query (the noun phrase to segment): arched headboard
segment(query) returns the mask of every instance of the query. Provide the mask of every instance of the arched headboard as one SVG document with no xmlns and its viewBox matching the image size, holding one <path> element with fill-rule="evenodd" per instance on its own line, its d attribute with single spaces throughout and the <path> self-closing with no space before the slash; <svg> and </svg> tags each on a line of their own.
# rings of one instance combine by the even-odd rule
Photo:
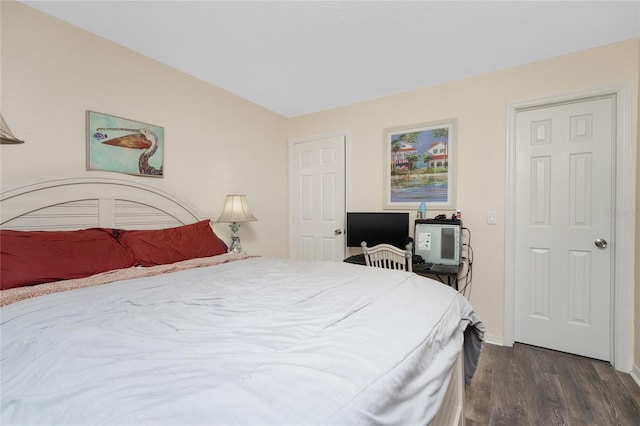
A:
<svg viewBox="0 0 640 426">
<path fill-rule="evenodd" d="M 158 229 L 192 223 L 202 219 L 197 212 L 185 202 L 163 190 L 128 179 L 98 176 L 50 179 L 2 190 L 0 198 L 0 227 L 5 229 L 28 230 L 71 230 L 95 227 L 105 227 L 125 229 Z"/>
</svg>

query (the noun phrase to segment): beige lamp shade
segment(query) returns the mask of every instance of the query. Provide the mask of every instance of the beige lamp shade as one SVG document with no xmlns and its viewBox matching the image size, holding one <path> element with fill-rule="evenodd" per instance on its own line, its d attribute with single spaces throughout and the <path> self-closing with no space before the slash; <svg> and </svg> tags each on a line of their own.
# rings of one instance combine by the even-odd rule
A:
<svg viewBox="0 0 640 426">
<path fill-rule="evenodd" d="M 257 221 L 250 209 L 245 195 L 227 195 L 226 202 L 222 214 L 216 221 L 230 223 L 236 222 Z"/>
</svg>

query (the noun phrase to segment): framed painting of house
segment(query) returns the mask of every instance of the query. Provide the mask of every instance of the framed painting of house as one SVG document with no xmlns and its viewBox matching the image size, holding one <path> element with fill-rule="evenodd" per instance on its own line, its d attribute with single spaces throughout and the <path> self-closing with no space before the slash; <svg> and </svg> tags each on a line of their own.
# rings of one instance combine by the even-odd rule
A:
<svg viewBox="0 0 640 426">
<path fill-rule="evenodd" d="M 87 110 L 86 115 L 87 127 L 87 170 L 99 170 L 123 173 L 140 176 L 163 177 L 164 128 L 158 126 Z"/>
<path fill-rule="evenodd" d="M 384 208 L 409 210 L 418 208 L 423 200 L 428 210 L 455 210 L 455 166 L 457 119 L 446 120 L 384 129 Z"/>
</svg>

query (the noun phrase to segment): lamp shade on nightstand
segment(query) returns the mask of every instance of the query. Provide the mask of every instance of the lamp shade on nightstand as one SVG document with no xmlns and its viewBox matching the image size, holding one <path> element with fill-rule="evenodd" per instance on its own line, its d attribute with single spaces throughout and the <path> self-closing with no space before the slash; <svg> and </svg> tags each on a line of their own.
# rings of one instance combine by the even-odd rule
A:
<svg viewBox="0 0 640 426">
<path fill-rule="evenodd" d="M 227 195 L 225 205 L 222 213 L 216 222 L 230 223 L 232 241 L 228 251 L 235 253 L 241 253 L 242 249 L 240 244 L 240 240 L 238 232 L 240 227 L 241 222 L 253 221 L 257 220 L 250 209 L 245 195 Z"/>
<path fill-rule="evenodd" d="M 257 221 L 250 209 L 245 195 L 227 195 L 225 205 L 221 216 L 218 218 L 218 222 L 232 223 L 236 222 Z"/>
</svg>

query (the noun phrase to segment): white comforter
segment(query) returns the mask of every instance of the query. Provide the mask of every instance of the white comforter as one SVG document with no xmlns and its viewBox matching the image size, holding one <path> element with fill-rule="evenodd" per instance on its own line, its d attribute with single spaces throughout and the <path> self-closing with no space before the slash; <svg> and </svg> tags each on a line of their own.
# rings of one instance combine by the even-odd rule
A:
<svg viewBox="0 0 640 426">
<path fill-rule="evenodd" d="M 414 274 L 333 262 L 297 262 L 272 258 L 254 258 L 236 262 L 47 295 L 11 304 L 1 309 L 1 419 L 3 425 L 266 425 L 427 424 L 439 408 L 453 363 L 462 346 L 464 327 L 478 320 L 467 301 L 449 287 Z"/>
</svg>

